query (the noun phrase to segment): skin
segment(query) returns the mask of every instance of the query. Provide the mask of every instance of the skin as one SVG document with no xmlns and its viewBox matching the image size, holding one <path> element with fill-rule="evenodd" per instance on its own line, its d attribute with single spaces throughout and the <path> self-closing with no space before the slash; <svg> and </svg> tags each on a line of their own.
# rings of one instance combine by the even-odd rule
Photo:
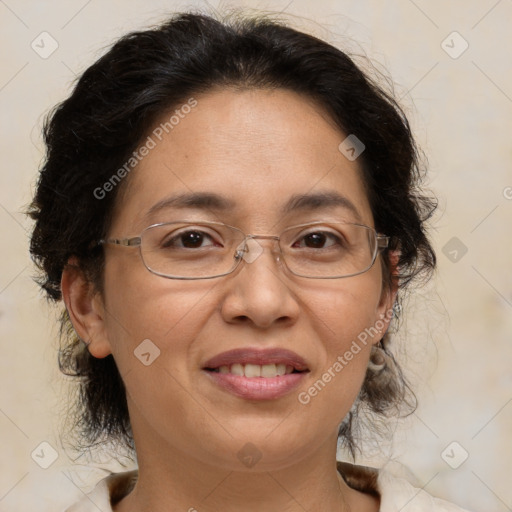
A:
<svg viewBox="0 0 512 512">
<path fill-rule="evenodd" d="M 372 343 L 377 343 L 389 324 L 386 316 L 381 330 L 306 406 L 297 401 L 298 392 L 307 390 L 350 346 L 360 333 L 374 324 L 393 306 L 396 289 L 384 288 L 380 255 L 370 271 L 350 278 L 324 280 L 299 278 L 288 273 L 272 253 L 272 241 L 259 241 L 266 250 L 252 263 L 243 263 L 233 274 L 216 279 L 189 281 L 166 279 L 153 274 L 144 267 L 137 248 L 105 246 L 105 295 L 96 294 L 77 268 L 68 267 L 62 278 L 63 295 L 74 326 L 94 357 L 114 356 L 125 383 L 139 466 L 139 478 L 134 490 L 114 508 L 120 512 L 143 510 L 256 511 L 343 510 L 378 511 L 378 500 L 349 488 L 336 471 L 336 446 L 338 426 L 356 399 L 364 378 Z M 235 90 L 224 89 L 197 96 L 198 105 L 138 164 L 119 198 L 108 237 L 135 237 L 149 224 L 186 218 L 225 222 L 253 234 L 279 234 L 284 227 L 320 219 L 355 220 L 352 212 L 338 206 L 283 215 L 279 209 L 292 195 L 331 190 L 347 197 L 356 207 L 364 225 L 375 226 L 357 161 L 348 161 L 337 148 L 345 137 L 324 111 L 312 101 L 293 92 L 281 90 Z M 218 353 L 240 347 L 292 349 L 306 360 L 310 371 L 299 390 L 276 400 L 251 403 L 214 386 L 201 370 L 204 363 Z M 214 192 L 236 202 L 230 210 L 215 212 L 210 209 L 167 209 L 151 219 L 142 219 L 151 206 L 174 193 Z M 146 367 L 132 353 L 144 339 L 150 339 L 161 351 L 159 358 Z M 256 446 L 262 458 L 250 469 L 242 464 L 236 455 L 249 442 Z"/>
</svg>

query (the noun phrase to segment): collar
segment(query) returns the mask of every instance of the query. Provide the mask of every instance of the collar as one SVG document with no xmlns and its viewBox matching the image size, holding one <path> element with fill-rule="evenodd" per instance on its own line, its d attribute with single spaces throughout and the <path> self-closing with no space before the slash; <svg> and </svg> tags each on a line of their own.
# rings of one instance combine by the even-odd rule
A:
<svg viewBox="0 0 512 512">
<path fill-rule="evenodd" d="M 354 465 L 346 462 L 337 461 L 337 469 L 340 474 L 348 486 L 356 490 L 376 497 L 380 496 L 377 485 L 378 475 L 378 470 L 370 467 Z M 111 504 L 115 505 L 132 491 L 138 478 L 138 470 L 131 470 L 133 471 L 112 474 L 107 479 L 107 485 L 109 492 Z"/>
</svg>

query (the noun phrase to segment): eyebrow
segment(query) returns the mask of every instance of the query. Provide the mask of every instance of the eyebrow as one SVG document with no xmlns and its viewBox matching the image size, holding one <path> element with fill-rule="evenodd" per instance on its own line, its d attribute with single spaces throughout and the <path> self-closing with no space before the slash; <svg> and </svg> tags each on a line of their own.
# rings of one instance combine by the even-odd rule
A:
<svg viewBox="0 0 512 512">
<path fill-rule="evenodd" d="M 294 195 L 289 199 L 282 209 L 283 213 L 289 213 L 298 210 L 321 210 L 336 207 L 341 207 L 349 211 L 355 216 L 358 221 L 361 221 L 361 215 L 352 201 L 336 192 L 326 191 L 327 192 L 322 192 Z"/>
<path fill-rule="evenodd" d="M 165 198 L 158 202 L 149 209 L 145 215 L 145 218 L 149 218 L 156 213 L 168 208 L 187 209 L 196 209 L 211 210 L 216 212 L 228 210 L 234 208 L 236 203 L 233 201 L 217 194 L 211 193 L 185 193 Z"/>
<path fill-rule="evenodd" d="M 165 198 L 158 202 L 149 209 L 144 216 L 146 219 L 157 213 L 167 208 L 188 209 L 195 209 L 210 210 L 216 212 L 223 212 L 231 210 L 235 208 L 236 202 L 223 196 L 213 193 L 201 192 L 180 194 Z M 355 205 L 347 198 L 336 192 L 328 191 L 293 195 L 285 204 L 281 209 L 281 213 L 285 214 L 297 211 L 308 211 L 323 210 L 335 207 L 341 207 L 349 211 L 360 221 L 361 216 Z"/>
</svg>

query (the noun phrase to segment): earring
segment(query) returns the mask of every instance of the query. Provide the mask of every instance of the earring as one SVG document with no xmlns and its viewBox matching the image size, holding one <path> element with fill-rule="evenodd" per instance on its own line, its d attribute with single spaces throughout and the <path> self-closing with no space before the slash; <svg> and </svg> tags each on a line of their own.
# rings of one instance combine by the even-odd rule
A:
<svg viewBox="0 0 512 512">
<path fill-rule="evenodd" d="M 377 344 L 373 345 L 371 349 L 370 358 L 368 364 L 368 369 L 374 372 L 379 373 L 386 367 L 387 362 L 387 358 L 385 353 L 383 343 L 381 339 Z"/>
</svg>

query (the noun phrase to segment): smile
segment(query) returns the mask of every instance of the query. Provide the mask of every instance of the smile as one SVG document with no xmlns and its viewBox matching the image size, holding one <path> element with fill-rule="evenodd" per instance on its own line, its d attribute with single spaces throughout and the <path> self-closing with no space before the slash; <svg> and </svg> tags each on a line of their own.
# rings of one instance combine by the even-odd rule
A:
<svg viewBox="0 0 512 512">
<path fill-rule="evenodd" d="M 206 362 L 202 369 L 204 373 L 215 386 L 232 395 L 251 401 L 276 400 L 288 394 L 298 387 L 310 371 L 304 359 L 294 352 L 284 349 L 259 349 L 243 348 L 221 353 Z"/>
<path fill-rule="evenodd" d="M 225 365 L 221 366 L 218 368 L 210 370 L 211 371 L 222 374 L 229 374 L 251 378 L 259 377 L 260 378 L 273 378 L 287 374 L 298 373 L 291 365 L 282 364 L 266 364 L 262 365 L 254 364 L 244 364 L 236 363 L 229 366 Z"/>
</svg>

